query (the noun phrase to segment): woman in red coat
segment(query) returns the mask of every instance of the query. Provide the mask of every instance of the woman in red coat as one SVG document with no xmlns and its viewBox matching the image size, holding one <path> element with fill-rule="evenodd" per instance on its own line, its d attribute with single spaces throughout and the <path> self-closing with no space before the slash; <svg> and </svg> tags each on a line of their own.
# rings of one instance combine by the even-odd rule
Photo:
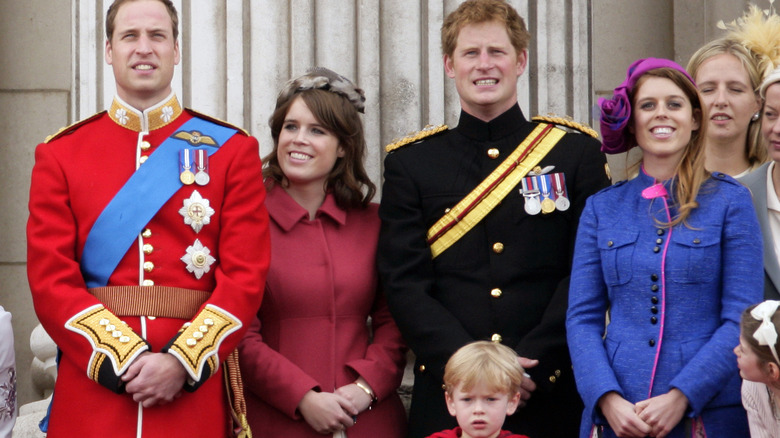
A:
<svg viewBox="0 0 780 438">
<path fill-rule="evenodd" d="M 317 68 L 287 83 L 279 96 L 270 124 L 275 145 L 263 173 L 268 194 L 265 202 L 271 218 L 272 260 L 266 283 L 264 299 L 256 320 L 239 346 L 249 420 L 254 436 L 318 437 L 328 433 L 336 437 L 404 437 L 406 432 L 406 415 L 396 391 L 402 378 L 406 348 L 378 287 L 375 257 L 380 223 L 376 204 L 369 203 L 376 190 L 362 167 L 366 147 L 359 112 L 363 112 L 364 92 L 345 78 L 329 70 Z"/>
</svg>

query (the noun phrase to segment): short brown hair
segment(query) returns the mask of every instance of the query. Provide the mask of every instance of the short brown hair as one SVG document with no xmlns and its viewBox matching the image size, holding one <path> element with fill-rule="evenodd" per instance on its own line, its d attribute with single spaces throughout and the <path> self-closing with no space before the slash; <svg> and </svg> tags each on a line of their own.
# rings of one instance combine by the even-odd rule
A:
<svg viewBox="0 0 780 438">
<path fill-rule="evenodd" d="M 457 350 L 448 361 L 445 367 L 444 378 L 445 390 L 451 394 L 461 384 L 461 390 L 468 391 L 480 383 L 485 383 L 490 391 L 513 395 L 519 392 L 523 377 L 524 370 L 519 364 L 517 352 L 508 347 L 498 343 L 487 341 L 477 341 L 468 344 Z"/>
<path fill-rule="evenodd" d="M 280 166 L 277 154 L 279 137 L 287 114 L 293 102 L 298 98 L 304 102 L 317 121 L 335 136 L 336 136 L 345 156 L 338 158 L 326 181 L 325 191 L 333 193 L 336 202 L 342 209 L 361 208 L 368 206 L 376 191 L 376 187 L 367 174 L 363 164 L 366 148 L 363 125 L 356 108 L 347 98 L 334 92 L 321 89 L 309 89 L 288 94 L 282 93 L 277 100 L 276 107 L 269 120 L 274 145 L 272 152 L 263 159 L 265 166 L 263 172 L 264 178 L 269 178 L 281 185 L 286 184 L 285 176 Z"/>
<path fill-rule="evenodd" d="M 111 42 L 114 30 L 116 16 L 120 7 L 124 4 L 133 1 L 138 1 L 136 0 L 115 0 L 108 9 L 106 17 L 105 27 L 107 40 Z M 179 32 L 178 27 L 179 21 L 177 11 L 171 0 L 157 0 L 165 5 L 171 19 L 174 43 L 178 38 Z"/>
<path fill-rule="evenodd" d="M 441 30 L 441 42 L 443 54 L 452 57 L 457 44 L 457 39 L 462 28 L 468 25 L 495 21 L 505 26 L 507 33 L 512 44 L 518 54 L 527 48 L 530 40 L 530 35 L 523 20 L 512 6 L 502 0 L 467 0 L 445 18 Z"/>
</svg>

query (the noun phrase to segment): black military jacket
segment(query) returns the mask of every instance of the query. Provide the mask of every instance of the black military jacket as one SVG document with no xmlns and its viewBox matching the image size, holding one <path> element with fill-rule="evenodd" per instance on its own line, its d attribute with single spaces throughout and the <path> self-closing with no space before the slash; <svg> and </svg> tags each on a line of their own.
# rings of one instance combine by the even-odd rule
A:
<svg viewBox="0 0 780 438">
<path fill-rule="evenodd" d="M 518 105 L 487 123 L 462 111 L 458 127 L 391 152 L 385 160 L 385 179 L 380 209 L 382 224 L 378 254 L 378 267 L 390 309 L 404 337 L 416 355 L 415 382 L 410 423 L 410 437 L 422 437 L 456 425 L 446 410 L 442 388 L 443 367 L 453 352 L 473 340 L 497 340 L 515 349 L 521 356 L 541 361 L 538 366 L 527 370 L 538 387 L 527 406 L 508 419 L 505 429 L 531 436 L 577 436 L 581 406 L 574 383 L 565 335 L 565 319 L 568 296 L 568 281 L 578 221 L 587 197 L 609 184 L 599 142 L 586 134 L 568 133 L 540 163 L 540 167 L 554 166 L 550 173 L 563 172 L 571 204 L 569 210 L 533 215 L 526 213 L 519 185 L 486 218 L 435 260 L 425 239 L 428 228 L 479 184 L 530 134 L 537 124 L 526 120 Z"/>
</svg>

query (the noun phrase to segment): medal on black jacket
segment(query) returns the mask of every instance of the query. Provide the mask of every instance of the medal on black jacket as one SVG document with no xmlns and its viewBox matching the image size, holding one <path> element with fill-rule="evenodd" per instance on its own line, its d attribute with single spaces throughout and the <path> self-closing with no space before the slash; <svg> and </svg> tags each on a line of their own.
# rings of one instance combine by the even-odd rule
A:
<svg viewBox="0 0 780 438">
<path fill-rule="evenodd" d="M 540 192 L 536 185 L 536 181 L 534 177 L 525 177 L 522 181 L 522 187 L 521 192 L 525 199 L 525 203 L 524 208 L 527 214 L 532 215 L 536 215 L 540 213 L 542 209 L 541 203 L 539 197 Z"/>
<path fill-rule="evenodd" d="M 550 194 L 551 180 L 549 179 L 550 175 L 541 175 L 537 177 L 540 183 L 541 187 L 541 191 L 543 198 L 541 202 L 541 209 L 542 213 L 547 214 L 552 213 L 556 209 L 555 202 L 551 199 Z"/>
<path fill-rule="evenodd" d="M 551 175 L 553 178 L 552 182 L 555 195 L 555 204 L 556 208 L 560 211 L 566 211 L 570 206 L 570 202 L 566 195 L 565 177 L 563 173 L 556 173 Z"/>
</svg>

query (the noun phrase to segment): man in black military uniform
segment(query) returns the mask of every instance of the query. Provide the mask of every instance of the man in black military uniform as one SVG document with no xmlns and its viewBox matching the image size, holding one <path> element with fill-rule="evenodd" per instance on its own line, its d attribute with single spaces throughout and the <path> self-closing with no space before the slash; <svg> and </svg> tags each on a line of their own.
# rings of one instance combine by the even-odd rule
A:
<svg viewBox="0 0 780 438">
<path fill-rule="evenodd" d="M 446 18 L 441 30 L 446 74 L 455 81 L 462 109 L 458 126 L 450 130 L 429 130 L 388 147 L 395 150 L 387 156 L 380 214 L 382 221 L 378 258 L 380 275 L 390 308 L 405 338 L 416 355 L 414 390 L 410 418 L 410 437 L 422 437 L 457 425 L 446 409 L 442 387 L 443 367 L 452 353 L 471 341 L 489 339 L 515 348 L 528 374 L 521 393 L 523 407 L 505 421 L 505 429 L 535 437 L 577 437 L 582 405 L 577 394 L 566 342 L 565 325 L 570 267 L 578 221 L 587 197 L 609 184 L 598 142 L 588 134 L 568 133 L 552 125 L 527 121 L 517 103 L 517 80 L 527 67 L 529 34 L 517 12 L 502 0 L 468 0 Z M 502 188 L 511 177 L 517 181 Z"/>
</svg>

